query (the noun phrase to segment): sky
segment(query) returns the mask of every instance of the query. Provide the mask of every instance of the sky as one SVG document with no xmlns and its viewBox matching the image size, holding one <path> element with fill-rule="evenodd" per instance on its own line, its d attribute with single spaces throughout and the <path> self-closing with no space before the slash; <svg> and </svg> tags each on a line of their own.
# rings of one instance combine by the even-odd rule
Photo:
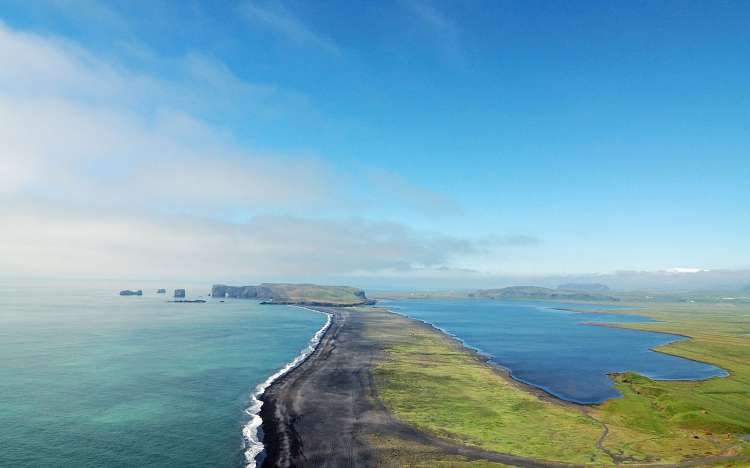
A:
<svg viewBox="0 0 750 468">
<path fill-rule="evenodd" d="M 397 287 L 512 283 L 563 276 L 690 275 L 697 271 L 750 271 L 750 31 L 750 3 L 741 1 L 427 1 L 190 1 L 4 0 L 0 10 L 0 277 L 184 278 L 217 281 L 319 281 Z"/>
</svg>

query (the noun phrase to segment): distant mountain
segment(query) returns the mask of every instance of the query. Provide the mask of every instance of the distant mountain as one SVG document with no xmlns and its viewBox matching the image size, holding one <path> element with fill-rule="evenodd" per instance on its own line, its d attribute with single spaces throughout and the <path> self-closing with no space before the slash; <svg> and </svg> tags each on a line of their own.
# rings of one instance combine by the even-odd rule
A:
<svg viewBox="0 0 750 468">
<path fill-rule="evenodd" d="M 479 290 L 475 293 L 475 297 L 494 299 L 528 299 L 551 300 L 599 301 L 620 301 L 616 297 L 600 294 L 558 289 L 554 289 L 532 286 L 517 286 L 494 289 L 487 289 Z"/>
<path fill-rule="evenodd" d="M 238 298 L 259 299 L 269 304 L 288 304 L 318 306 L 348 306 L 372 304 L 376 302 L 367 298 L 363 290 L 347 286 L 325 286 L 310 284 L 264 283 L 256 286 L 230 286 L 219 284 L 213 286 L 211 295 L 216 298 Z"/>
<path fill-rule="evenodd" d="M 605 292 L 610 291 L 609 287 L 603 284 L 599 283 L 566 283 L 558 286 L 557 285 L 557 289 L 560 289 L 572 291 L 599 292 Z"/>
</svg>

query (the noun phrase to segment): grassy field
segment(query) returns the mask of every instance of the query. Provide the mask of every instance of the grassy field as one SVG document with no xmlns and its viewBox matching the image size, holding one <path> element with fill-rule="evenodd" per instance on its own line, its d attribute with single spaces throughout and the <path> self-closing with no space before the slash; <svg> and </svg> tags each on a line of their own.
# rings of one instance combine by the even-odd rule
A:
<svg viewBox="0 0 750 468">
<path fill-rule="evenodd" d="M 378 436 L 369 441 L 388 455 L 378 462 L 376 466 L 381 467 L 438 468 L 500 468 L 512 466 L 500 463 L 481 460 L 473 460 L 460 456 L 446 454 L 440 450 L 430 446 L 395 438 Z"/>
<path fill-rule="evenodd" d="M 603 426 L 575 407 L 540 398 L 524 390 L 515 382 L 500 375 L 497 369 L 483 363 L 453 340 L 434 330 L 413 322 L 411 327 L 399 335 L 390 335 L 386 357 L 376 368 L 375 377 L 380 396 L 397 417 L 422 430 L 445 439 L 490 450 L 548 460 L 566 460 L 578 463 L 603 463 L 610 459 L 595 445 L 603 431 Z"/>
<path fill-rule="evenodd" d="M 363 291 L 356 288 L 345 286 L 323 286 L 311 284 L 282 284 L 266 284 L 260 285 L 272 289 L 274 294 L 274 301 L 281 302 L 285 301 L 294 302 L 317 302 L 344 305 L 359 304 L 363 302 L 366 298 Z"/>
<path fill-rule="evenodd" d="M 750 306 L 731 304 L 670 304 L 648 307 L 640 312 L 657 319 L 658 323 L 628 324 L 629 328 L 677 333 L 690 336 L 692 340 L 679 342 L 658 348 L 659 351 L 717 365 L 729 371 L 731 375 L 726 378 L 716 378 L 699 382 L 681 382 L 655 381 L 633 374 L 615 375 L 617 386 L 624 394 L 623 398 L 611 400 L 602 405 L 599 412 L 601 419 L 609 425 L 610 433 L 604 446 L 639 459 L 677 460 L 681 458 L 714 455 L 750 454 L 750 444 L 738 444 L 738 435 L 750 434 Z"/>
<path fill-rule="evenodd" d="M 628 324 L 629 327 L 685 334 L 695 339 L 664 346 L 661 351 L 718 365 L 730 371 L 732 376 L 700 382 L 656 382 L 635 374 L 613 376 L 625 397 L 611 400 L 599 406 L 583 407 L 563 403 L 529 390 L 480 360 L 445 335 L 416 323 L 401 333 L 388 335 L 387 351 L 375 370 L 376 382 L 381 398 L 398 418 L 440 438 L 490 450 L 538 459 L 583 464 L 604 465 L 617 463 L 669 463 L 711 457 L 750 455 L 750 445 L 740 438 L 750 430 L 750 306 L 691 304 L 667 305 L 660 304 L 639 313 L 661 320 L 657 323 Z M 745 462 L 727 462 L 725 466 L 747 466 Z M 394 450 L 407 458 L 410 450 Z"/>
</svg>

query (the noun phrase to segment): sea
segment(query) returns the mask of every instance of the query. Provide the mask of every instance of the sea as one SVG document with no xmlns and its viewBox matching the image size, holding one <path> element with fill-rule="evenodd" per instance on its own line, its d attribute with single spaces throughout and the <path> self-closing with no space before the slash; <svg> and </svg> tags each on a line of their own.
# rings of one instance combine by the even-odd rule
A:
<svg viewBox="0 0 750 468">
<path fill-rule="evenodd" d="M 210 285 L 171 285 L 137 281 L 113 283 L 96 282 L 0 281 L 0 467 L 128 467 L 151 466 L 188 467 L 239 467 L 248 465 L 247 455 L 258 450 L 247 441 L 253 420 L 254 394 L 269 378 L 309 349 L 311 338 L 326 324 L 327 316 L 297 307 L 261 305 L 255 301 L 205 298 L 207 303 L 169 303 L 174 287 L 186 287 L 189 300 L 208 294 Z M 122 297 L 117 293 L 122 289 L 143 289 L 143 296 Z M 155 294 L 158 287 L 168 288 L 168 294 Z"/>
<path fill-rule="evenodd" d="M 133 281 L 40 281 L 0 280 L 0 467 L 250 467 L 261 449 L 257 396 L 268 383 L 300 362 L 312 349 L 330 321 L 326 315 L 299 307 L 261 305 L 258 301 L 208 298 L 210 285 Z M 634 322 L 649 319 L 608 310 L 583 314 L 555 309 L 580 306 L 544 302 L 461 300 L 406 300 L 383 302 L 394 311 L 433 324 L 487 355 L 493 363 L 509 369 L 513 377 L 564 399 L 582 403 L 596 403 L 620 395 L 606 374 L 630 370 L 658 379 L 703 379 L 727 374 L 717 367 L 650 351 L 655 346 L 684 338 L 672 335 L 591 326 L 586 323 Z M 205 299 L 205 303 L 169 303 L 176 287 L 186 287 L 188 299 Z M 143 289 L 143 296 L 119 296 L 120 289 Z M 155 293 L 162 286 L 168 294 Z"/>
<path fill-rule="evenodd" d="M 488 357 L 490 362 L 507 369 L 513 378 L 541 389 L 561 399 L 582 404 L 593 404 L 621 396 L 609 377 L 611 373 L 633 371 L 657 380 L 699 380 L 729 375 L 726 371 L 718 367 L 654 351 L 655 347 L 687 338 L 671 334 L 630 330 L 591 325 L 596 324 L 647 322 L 654 320 L 643 316 L 617 313 L 622 307 L 594 304 L 587 305 L 532 301 L 467 299 L 463 300 L 412 300 L 384 301 L 380 304 L 404 315 L 429 323 L 462 341 L 467 346 Z M 594 309 L 597 313 L 581 313 L 561 309 Z"/>
</svg>

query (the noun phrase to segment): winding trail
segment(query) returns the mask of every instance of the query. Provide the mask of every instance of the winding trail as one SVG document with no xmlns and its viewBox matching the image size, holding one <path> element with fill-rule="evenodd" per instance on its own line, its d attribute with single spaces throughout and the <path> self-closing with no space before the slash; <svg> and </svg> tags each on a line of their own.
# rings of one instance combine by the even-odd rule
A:
<svg viewBox="0 0 750 468">
<path fill-rule="evenodd" d="M 372 372 L 375 361 L 383 349 L 383 343 L 366 335 L 365 330 L 368 325 L 402 320 L 412 325 L 417 322 L 382 309 L 374 308 L 313 308 L 332 315 L 332 323 L 316 349 L 304 363 L 272 384 L 259 399 L 264 402 L 260 412 L 265 450 L 262 467 L 357 467 L 390 466 L 388 454 L 369 443 L 374 436 L 385 436 L 429 446 L 449 455 L 463 456 L 469 459 L 492 461 L 519 467 L 563 467 L 571 465 L 487 451 L 449 442 L 424 433 L 395 419 L 378 397 Z M 671 467 L 704 465 L 719 461 L 742 460 L 738 457 L 717 457 L 674 465 L 647 465 Z M 598 444 L 600 449 L 609 454 L 616 466 L 622 461 L 604 449 L 603 444 L 608 432 L 606 424 L 602 423 L 603 432 Z"/>
</svg>

